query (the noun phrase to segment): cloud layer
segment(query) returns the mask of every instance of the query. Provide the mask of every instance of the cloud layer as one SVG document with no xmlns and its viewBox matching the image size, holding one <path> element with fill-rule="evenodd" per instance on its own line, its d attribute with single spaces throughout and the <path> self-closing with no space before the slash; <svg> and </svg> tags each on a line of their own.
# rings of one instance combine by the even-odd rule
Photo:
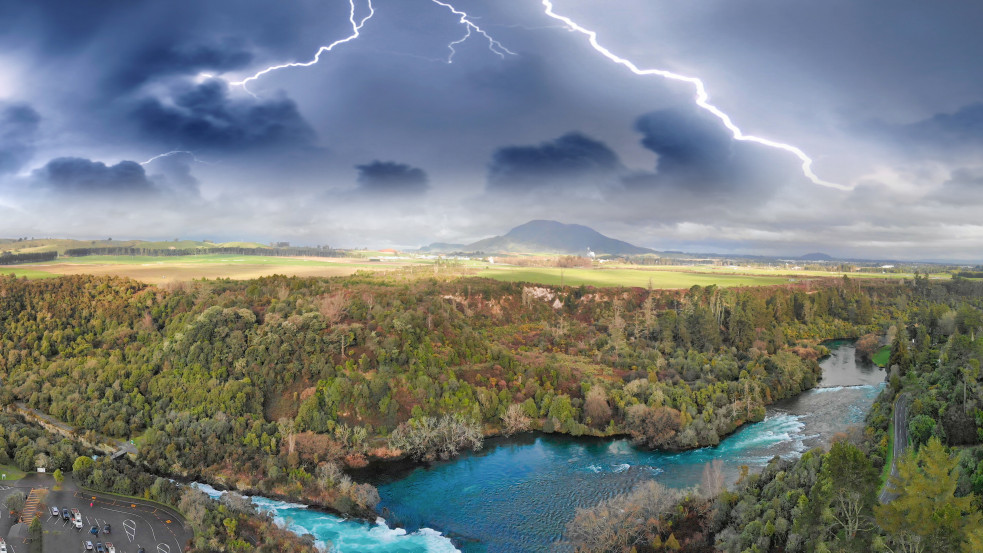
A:
<svg viewBox="0 0 983 553">
<path fill-rule="evenodd" d="M 854 187 L 851 193 L 821 188 L 804 178 L 794 155 L 734 139 L 718 119 L 695 107 L 690 84 L 634 75 L 597 54 L 582 36 L 559 29 L 535 1 L 455 2 L 515 55 L 496 55 L 478 33 L 448 49 L 468 31 L 449 10 L 429 1 L 378 0 L 359 38 L 325 53 L 317 65 L 273 70 L 243 88 L 231 84 L 272 65 L 310 60 L 319 47 L 351 34 L 347 1 L 271 3 L 261 0 L 78 3 L 65 0 L 5 3 L 0 9 L 0 202 L 0 235 L 40 235 L 164 237 L 185 236 L 381 246 L 478 239 L 538 217 L 584 224 L 639 244 L 659 248 L 790 254 L 819 250 L 849 256 L 976 259 L 983 250 L 983 158 L 983 75 L 970 69 L 983 42 L 977 27 L 983 8 L 973 3 L 930 4 L 901 0 L 891 8 L 840 0 L 817 4 L 714 0 L 696 4 L 619 0 L 603 4 L 555 0 L 556 10 L 597 31 L 600 42 L 643 67 L 663 68 L 704 79 L 712 101 L 748 133 L 794 144 L 812 156 L 819 176 Z M 98 198 L 117 198 L 119 216 L 77 206 Z M 73 216 L 53 215 L 51 205 L 60 205 Z M 185 152 L 140 163 L 171 150 Z"/>
</svg>

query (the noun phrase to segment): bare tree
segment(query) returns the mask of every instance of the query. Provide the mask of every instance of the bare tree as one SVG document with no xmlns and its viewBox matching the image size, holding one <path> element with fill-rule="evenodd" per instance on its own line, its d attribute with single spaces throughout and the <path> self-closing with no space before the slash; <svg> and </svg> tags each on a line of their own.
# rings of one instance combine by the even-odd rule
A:
<svg viewBox="0 0 983 553">
<path fill-rule="evenodd" d="M 724 463 L 719 458 L 705 464 L 702 475 L 700 487 L 700 491 L 703 496 L 709 498 L 715 497 L 725 489 L 725 483 L 722 468 Z"/>
<path fill-rule="evenodd" d="M 511 404 L 502 416 L 503 428 L 504 434 L 507 436 L 528 430 L 529 426 L 530 420 L 524 413 L 520 404 Z"/>
</svg>

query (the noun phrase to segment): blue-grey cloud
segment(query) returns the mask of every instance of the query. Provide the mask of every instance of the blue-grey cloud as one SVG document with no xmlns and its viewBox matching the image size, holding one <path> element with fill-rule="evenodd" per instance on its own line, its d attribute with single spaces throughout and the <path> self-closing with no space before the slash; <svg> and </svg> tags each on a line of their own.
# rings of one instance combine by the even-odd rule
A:
<svg viewBox="0 0 983 553">
<path fill-rule="evenodd" d="M 556 139 L 533 146 L 510 146 L 499 148 L 493 155 L 489 165 L 487 181 L 489 190 L 520 191 L 559 184 L 568 185 L 592 181 L 598 185 L 622 169 L 622 164 L 617 154 L 604 143 L 577 132 L 570 132 Z"/>
<path fill-rule="evenodd" d="M 623 182 L 628 190 L 640 192 L 674 191 L 672 203 L 678 207 L 691 205 L 679 194 L 697 197 L 712 194 L 719 197 L 726 196 L 743 205 L 750 201 L 761 201 L 768 198 L 784 183 L 804 181 L 794 159 L 780 151 L 749 142 L 736 141 L 718 119 L 693 108 L 686 107 L 661 110 L 643 115 L 636 120 L 634 129 L 642 135 L 640 144 L 658 155 L 654 172 L 637 172 L 624 178 Z"/>
<path fill-rule="evenodd" d="M 732 136 L 715 118 L 686 109 L 669 109 L 653 112 L 639 117 L 635 123 L 635 130 L 642 134 L 641 145 L 658 154 L 657 171 L 661 176 L 684 177 L 701 186 L 719 182 L 730 168 L 733 159 Z"/>
<path fill-rule="evenodd" d="M 30 158 L 34 151 L 34 144 L 41 120 L 40 115 L 29 105 L 22 103 L 5 105 L 0 102 L 0 174 L 15 172 L 21 168 Z"/>
<path fill-rule="evenodd" d="M 359 172 L 357 180 L 359 185 L 359 191 L 365 193 L 379 193 L 390 195 L 420 194 L 426 192 L 429 187 L 429 178 L 423 169 L 400 163 L 376 160 L 370 163 L 356 166 Z"/>
<path fill-rule="evenodd" d="M 227 39 L 220 41 L 186 44 L 163 42 L 146 46 L 128 59 L 109 80 L 109 90 L 115 93 L 131 90 L 152 79 L 158 79 L 174 75 L 195 75 L 203 72 L 215 74 L 246 67 L 254 58 L 241 39 Z"/>
<path fill-rule="evenodd" d="M 299 112 L 295 103 L 284 97 L 274 99 L 234 98 L 229 95 L 228 86 L 224 81 L 213 79 L 194 86 L 184 85 L 173 91 L 172 102 L 166 103 L 155 97 L 144 98 L 132 113 L 146 139 L 195 150 L 231 152 L 260 149 L 275 150 L 312 146 L 315 139 L 315 133 Z"/>
<path fill-rule="evenodd" d="M 947 151 L 954 149 L 960 150 L 970 148 L 977 149 L 983 141 L 983 102 L 977 102 L 962 107 L 952 113 L 938 113 L 926 119 L 905 125 L 891 125 L 880 123 L 874 125 L 875 130 L 889 138 L 900 141 L 903 145 Z"/>
<path fill-rule="evenodd" d="M 46 165 L 32 173 L 32 178 L 36 187 L 59 196 L 102 198 L 107 195 L 128 197 L 150 194 L 157 191 L 156 185 L 149 180 L 143 167 L 138 163 L 131 161 L 122 161 L 114 165 L 108 165 L 104 163 L 83 158 L 69 157 L 52 159 Z"/>
</svg>

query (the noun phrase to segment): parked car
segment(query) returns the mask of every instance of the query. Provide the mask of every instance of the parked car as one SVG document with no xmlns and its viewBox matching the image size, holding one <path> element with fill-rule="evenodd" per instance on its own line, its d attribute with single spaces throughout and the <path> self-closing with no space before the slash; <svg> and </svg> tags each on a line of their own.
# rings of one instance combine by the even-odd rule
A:
<svg viewBox="0 0 983 553">
<path fill-rule="evenodd" d="M 89 533 L 95 536 L 98 536 L 99 532 L 98 528 L 96 526 L 92 526 L 89 531 Z"/>
<path fill-rule="evenodd" d="M 103 529 L 103 533 L 106 534 L 110 534 L 111 532 L 111 527 L 109 523 L 108 523 L 104 525 Z"/>
<path fill-rule="evenodd" d="M 59 515 L 59 509 L 55 506 L 53 506 L 50 508 L 51 516 L 58 517 Z"/>
<path fill-rule="evenodd" d="M 107 548 L 107 553 L 116 553 L 116 550 L 114 546 L 111 542 L 106 542 L 105 544 L 106 550 Z"/>
<path fill-rule="evenodd" d="M 71 515 L 68 508 L 64 507 L 63 507 L 61 511 L 62 518 L 65 520 L 69 520 L 71 517 Z"/>
<path fill-rule="evenodd" d="M 96 545 L 96 549 L 97 553 L 105 553 L 106 550 L 101 542 L 97 542 Z"/>
<path fill-rule="evenodd" d="M 85 547 L 86 551 L 91 551 L 94 549 L 93 546 L 93 542 L 89 541 L 86 541 L 85 543 Z"/>
<path fill-rule="evenodd" d="M 8 553 L 7 545 L 6 544 L 4 539 L 0 538 L 0 553 Z"/>
</svg>

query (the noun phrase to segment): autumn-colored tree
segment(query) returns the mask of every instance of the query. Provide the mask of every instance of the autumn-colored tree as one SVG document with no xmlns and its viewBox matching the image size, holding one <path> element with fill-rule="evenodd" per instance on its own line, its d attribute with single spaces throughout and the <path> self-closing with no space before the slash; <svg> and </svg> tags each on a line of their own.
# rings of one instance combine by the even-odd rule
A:
<svg viewBox="0 0 983 553">
<path fill-rule="evenodd" d="M 643 405 L 635 405 L 628 409 L 628 419 L 626 423 L 629 431 L 636 442 L 654 448 L 666 445 L 674 437 L 681 427 L 680 412 L 672 408 L 662 407 L 650 408 Z"/>
<path fill-rule="evenodd" d="M 584 408 L 584 413 L 590 420 L 591 425 L 598 428 L 602 428 L 607 425 L 611 418 L 612 411 L 607 399 L 607 394 L 601 386 L 594 386 L 587 392 Z"/>
</svg>

